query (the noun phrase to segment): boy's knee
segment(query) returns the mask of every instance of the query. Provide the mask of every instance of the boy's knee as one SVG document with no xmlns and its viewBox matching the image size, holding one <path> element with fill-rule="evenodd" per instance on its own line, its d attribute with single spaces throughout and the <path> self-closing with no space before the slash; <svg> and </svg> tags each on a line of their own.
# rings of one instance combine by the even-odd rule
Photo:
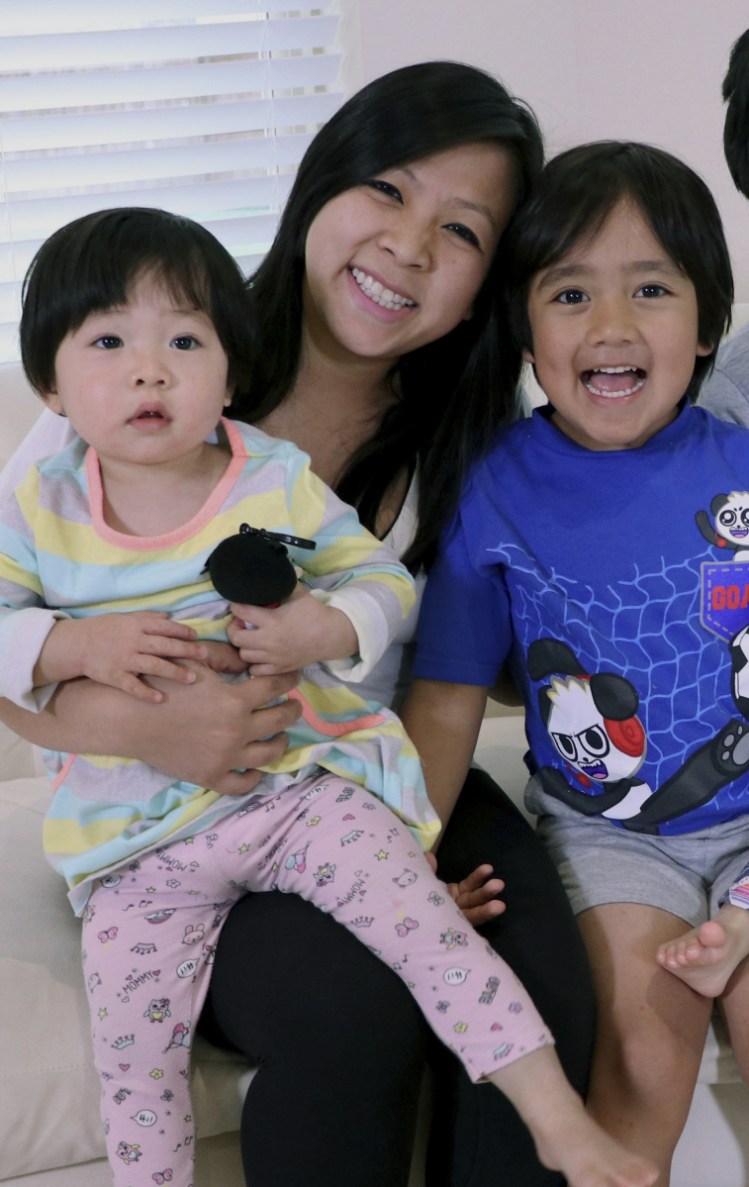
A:
<svg viewBox="0 0 749 1187">
<path fill-rule="evenodd" d="M 596 1061 L 599 1071 L 630 1092 L 647 1096 L 652 1094 L 655 1106 L 662 1108 L 664 1097 L 674 1098 L 680 1096 L 691 1099 L 701 1058 L 702 1045 L 697 1041 L 693 1044 L 684 1041 L 684 1036 L 660 1025 L 649 1025 L 641 1020 L 633 1019 L 631 1024 L 616 1029 L 599 1022 L 596 1046 Z"/>
</svg>

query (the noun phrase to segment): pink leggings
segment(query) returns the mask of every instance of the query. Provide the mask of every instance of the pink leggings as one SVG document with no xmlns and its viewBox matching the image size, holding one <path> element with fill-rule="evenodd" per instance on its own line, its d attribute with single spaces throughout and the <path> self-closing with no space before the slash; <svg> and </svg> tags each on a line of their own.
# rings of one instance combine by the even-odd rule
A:
<svg viewBox="0 0 749 1187">
<path fill-rule="evenodd" d="M 177 1187 L 191 1187 L 194 1134 L 189 1091 L 189 1054 L 191 1031 L 205 998 L 215 946 L 226 914 L 244 893 L 277 889 L 305 897 L 354 933 L 403 978 L 438 1037 L 454 1051 L 474 1080 L 553 1040 L 513 972 L 471 928 L 429 866 L 406 826 L 374 795 L 328 774 L 299 783 L 274 796 L 255 796 L 213 829 L 155 851 L 96 882 L 84 915 L 84 968 L 90 1003 L 95 1061 L 102 1080 L 102 1108 L 109 1158 L 117 1187 L 172 1183 Z M 297 991 L 303 995 L 305 970 L 300 967 Z M 387 1042 L 387 1018 L 382 1019 L 383 1042 Z"/>
</svg>

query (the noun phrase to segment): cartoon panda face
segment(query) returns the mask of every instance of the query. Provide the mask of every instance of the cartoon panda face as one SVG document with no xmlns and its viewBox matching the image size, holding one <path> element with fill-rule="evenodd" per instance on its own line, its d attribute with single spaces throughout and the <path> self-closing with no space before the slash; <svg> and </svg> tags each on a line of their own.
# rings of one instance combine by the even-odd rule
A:
<svg viewBox="0 0 749 1187">
<path fill-rule="evenodd" d="M 625 753 L 612 740 L 610 727 L 595 704 L 589 682 L 573 677 L 565 680 L 553 678 L 548 695 L 552 706 L 547 722 L 549 735 L 557 751 L 566 763 L 588 778 L 600 782 L 612 782 L 632 776 L 643 763 L 644 754 Z"/>
<path fill-rule="evenodd" d="M 715 513 L 715 528 L 719 535 L 731 543 L 740 544 L 747 542 L 749 535 L 749 492 L 733 492 L 726 496 L 722 505 Z"/>
</svg>

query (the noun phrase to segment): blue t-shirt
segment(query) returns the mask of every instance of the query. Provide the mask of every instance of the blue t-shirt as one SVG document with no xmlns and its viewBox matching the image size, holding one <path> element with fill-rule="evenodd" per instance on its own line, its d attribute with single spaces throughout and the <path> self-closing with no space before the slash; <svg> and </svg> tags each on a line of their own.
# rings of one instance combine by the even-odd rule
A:
<svg viewBox="0 0 749 1187">
<path fill-rule="evenodd" d="M 525 701 L 530 770 L 540 774 L 550 811 L 561 802 L 587 815 L 600 814 L 638 832 L 689 833 L 749 811 L 749 642 L 743 652 L 741 631 L 749 624 L 749 437 L 745 429 L 719 421 L 700 408 L 682 407 L 674 421 L 638 449 L 593 453 L 557 430 L 546 407 L 508 429 L 474 470 L 429 580 L 421 613 L 415 675 L 427 679 L 491 686 L 507 658 Z"/>
</svg>

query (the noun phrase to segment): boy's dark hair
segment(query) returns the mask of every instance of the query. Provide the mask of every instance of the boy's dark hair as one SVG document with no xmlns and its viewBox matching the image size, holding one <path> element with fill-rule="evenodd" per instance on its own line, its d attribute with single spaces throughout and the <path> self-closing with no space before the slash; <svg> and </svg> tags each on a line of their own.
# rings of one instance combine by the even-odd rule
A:
<svg viewBox="0 0 749 1187">
<path fill-rule="evenodd" d="M 730 324 L 734 281 L 718 208 L 707 186 L 692 169 L 667 152 L 648 145 L 629 142 L 603 141 L 579 146 L 559 155 L 546 165 L 534 197 L 518 215 L 507 239 L 507 290 L 508 312 L 515 342 L 522 348 L 533 349 L 528 313 L 528 298 L 532 280 L 538 272 L 555 264 L 579 242 L 599 230 L 612 210 L 621 202 L 630 202 L 639 210 L 664 249 L 694 285 L 697 300 L 699 343 L 712 348 L 713 354 L 696 358 L 693 376 L 686 394 L 695 400 L 702 381 L 713 365 L 715 349 Z"/>
<path fill-rule="evenodd" d="M 143 274 L 153 276 L 175 300 L 183 300 L 210 317 L 227 356 L 229 382 L 245 388 L 252 374 L 252 342 L 251 317 L 243 275 L 234 259 L 210 232 L 192 220 L 154 208 L 125 207 L 88 214 L 71 222 L 53 234 L 36 253 L 24 280 L 20 335 L 22 362 L 29 382 L 40 395 L 55 389 L 55 359 L 59 346 L 68 333 L 76 331 L 91 313 L 126 304 L 129 287 Z"/>
<path fill-rule="evenodd" d="M 491 76 L 469 65 L 437 61 L 408 66 L 376 79 L 348 100 L 315 137 L 299 167 L 273 246 L 252 279 L 251 294 L 263 348 L 247 399 L 236 401 L 231 414 L 253 422 L 269 414 L 291 391 L 299 369 L 303 336 L 303 287 L 307 233 L 315 217 L 331 199 L 383 172 L 452 148 L 476 142 L 493 142 L 507 150 L 515 166 L 515 203 L 523 202 L 542 166 L 542 140 L 534 115 Z M 421 470 L 417 537 L 404 559 L 414 569 L 431 557 L 441 529 L 454 508 L 467 467 L 492 438 L 495 428 L 513 409 L 521 359 L 509 338 L 499 299 L 499 263 L 496 257 L 474 304 L 474 315 L 443 338 L 401 358 L 390 377 L 397 399 L 370 440 L 357 451 L 337 487 L 338 495 L 357 506 L 362 522 L 373 531 L 384 494 L 400 472 Z"/>
<path fill-rule="evenodd" d="M 727 72 L 723 82 L 722 97 L 727 105 L 723 139 L 725 159 L 736 188 L 749 199 L 749 29 L 737 39 L 732 48 Z"/>
</svg>

